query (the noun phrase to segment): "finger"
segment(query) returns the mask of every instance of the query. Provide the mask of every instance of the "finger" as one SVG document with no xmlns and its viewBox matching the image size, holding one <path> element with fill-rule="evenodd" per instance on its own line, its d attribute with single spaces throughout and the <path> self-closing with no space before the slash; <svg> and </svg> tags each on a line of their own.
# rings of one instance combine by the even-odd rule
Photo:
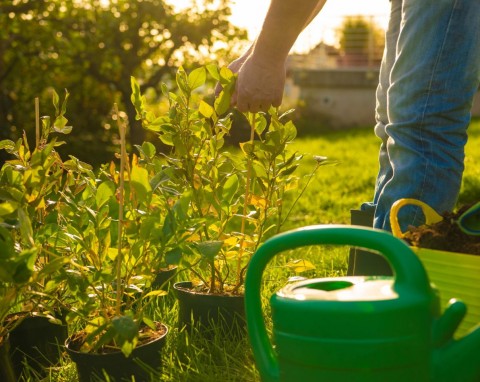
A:
<svg viewBox="0 0 480 382">
<path fill-rule="evenodd" d="M 214 91 L 215 97 L 218 97 L 220 93 L 223 89 L 223 88 L 219 82 L 218 81 L 215 87 L 215 90 Z"/>
<path fill-rule="evenodd" d="M 273 100 L 272 105 L 274 107 L 279 107 L 282 103 L 282 96 L 279 97 Z"/>
<path fill-rule="evenodd" d="M 248 110 L 252 113 L 257 113 L 263 111 L 263 112 L 268 111 L 268 103 L 262 102 L 253 102 L 249 104 L 249 106 Z"/>
<path fill-rule="evenodd" d="M 246 103 L 242 102 L 239 100 L 238 100 L 235 105 L 238 110 L 243 113 L 249 111 L 249 105 Z"/>
<path fill-rule="evenodd" d="M 232 94 L 230 101 L 231 106 L 236 106 L 237 104 L 237 99 L 238 95 L 236 87 L 234 91 Z"/>
<path fill-rule="evenodd" d="M 253 100 L 247 97 L 241 97 L 237 99 L 236 108 L 241 112 L 248 112 L 255 113 L 259 111 L 259 104 Z"/>
<path fill-rule="evenodd" d="M 260 103 L 258 107 L 258 111 L 267 112 L 270 108 L 270 102 L 263 102 L 261 103 Z"/>
</svg>

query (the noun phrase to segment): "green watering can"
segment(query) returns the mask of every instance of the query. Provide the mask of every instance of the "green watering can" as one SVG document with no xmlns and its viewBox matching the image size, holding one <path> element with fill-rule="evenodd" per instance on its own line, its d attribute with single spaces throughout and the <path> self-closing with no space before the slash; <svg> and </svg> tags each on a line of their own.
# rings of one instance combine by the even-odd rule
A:
<svg viewBox="0 0 480 382">
<path fill-rule="evenodd" d="M 438 294 L 431 286 L 423 266 L 411 249 L 401 240 L 386 232 L 363 227 L 335 225 L 319 225 L 306 227 L 281 234 L 266 241 L 252 257 L 245 280 L 245 301 L 248 332 L 257 366 L 263 382 L 356 381 L 375 382 L 480 381 L 480 326 L 458 341 L 452 338 L 466 311 L 466 306 L 460 301 L 453 300 L 441 316 Z M 260 291 L 263 273 L 269 261 L 280 252 L 305 246 L 322 245 L 354 246 L 376 251 L 385 257 L 393 269 L 394 277 L 359 276 L 303 280 L 286 286 L 270 298 L 275 348 L 270 341 L 263 317 Z"/>
</svg>

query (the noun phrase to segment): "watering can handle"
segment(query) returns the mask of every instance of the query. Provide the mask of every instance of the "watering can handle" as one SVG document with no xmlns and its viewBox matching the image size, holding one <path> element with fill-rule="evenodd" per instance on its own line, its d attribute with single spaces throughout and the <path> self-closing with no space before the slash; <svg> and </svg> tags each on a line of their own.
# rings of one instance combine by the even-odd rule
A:
<svg viewBox="0 0 480 382">
<path fill-rule="evenodd" d="M 394 289 L 400 296 L 405 290 L 412 291 L 419 296 L 428 296 L 431 292 L 427 275 L 420 261 L 404 241 L 396 238 L 388 232 L 360 226 L 330 225 L 314 225 L 286 232 L 275 236 L 264 242 L 251 258 L 247 271 L 245 283 L 245 305 L 248 330 L 250 339 L 260 373 L 264 378 L 264 382 L 279 382 L 279 371 L 276 355 L 268 337 L 263 318 L 260 292 L 263 272 L 271 259 L 277 254 L 284 251 L 306 246 L 317 245 L 346 245 L 360 247 L 376 251 L 384 255 L 389 262 L 395 274 Z"/>
<path fill-rule="evenodd" d="M 398 220 L 398 216 L 399 210 L 403 207 L 407 205 L 413 205 L 417 206 L 421 208 L 426 220 L 426 224 L 428 225 L 437 223 L 443 220 L 443 217 L 437 213 L 434 209 L 427 204 L 419 200 L 415 199 L 408 198 L 404 198 L 396 201 L 392 206 L 390 212 L 390 223 L 393 235 L 398 238 L 402 238 L 405 236 L 400 227 Z"/>
</svg>

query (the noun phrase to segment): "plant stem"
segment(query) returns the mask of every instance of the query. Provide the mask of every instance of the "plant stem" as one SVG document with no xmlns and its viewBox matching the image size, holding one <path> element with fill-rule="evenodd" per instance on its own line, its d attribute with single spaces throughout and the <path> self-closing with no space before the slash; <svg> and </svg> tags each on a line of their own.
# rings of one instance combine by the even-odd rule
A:
<svg viewBox="0 0 480 382">
<path fill-rule="evenodd" d="M 277 227 L 281 227 L 286 222 L 297 203 L 300 199 L 306 190 L 313 177 L 318 169 L 321 165 L 320 163 L 317 163 L 315 168 L 314 169 L 309 175 L 306 183 L 297 196 L 287 212 L 287 213 L 283 219 L 281 219 L 281 214 L 278 218 L 282 220 L 280 222 Z M 279 229 L 277 229 L 277 234 L 279 231 Z"/>
<path fill-rule="evenodd" d="M 39 99 L 37 96 L 35 99 L 35 116 L 36 130 L 35 128 L 36 136 L 36 146 L 35 146 L 38 150 L 40 143 L 40 118 L 39 103 Z"/>
<path fill-rule="evenodd" d="M 247 209 L 250 197 L 251 169 L 252 171 L 252 160 L 251 155 L 247 154 L 247 169 L 245 189 L 245 196 L 241 224 L 241 229 L 240 231 L 241 235 L 239 252 L 237 264 L 237 286 L 241 279 L 242 267 L 242 259 L 244 250 L 245 234 L 245 225 L 246 221 Z M 255 130 L 256 113 L 252 113 L 250 123 L 250 138 L 249 142 L 252 146 L 253 151 L 253 147 Z"/>
<path fill-rule="evenodd" d="M 123 222 L 124 192 L 124 176 L 126 152 L 126 141 L 125 137 L 126 133 L 126 126 L 120 119 L 120 117 L 117 104 L 115 102 L 114 108 L 120 135 L 121 147 L 119 177 L 119 198 L 118 231 L 118 242 L 117 249 L 118 249 L 116 269 L 116 314 L 120 316 L 122 291 L 121 281 L 122 255 L 122 244 Z"/>
<path fill-rule="evenodd" d="M 215 267 L 215 261 L 213 258 L 210 262 L 209 266 L 210 268 L 210 282 L 209 291 L 210 293 L 214 293 L 215 291 L 216 278 Z"/>
</svg>

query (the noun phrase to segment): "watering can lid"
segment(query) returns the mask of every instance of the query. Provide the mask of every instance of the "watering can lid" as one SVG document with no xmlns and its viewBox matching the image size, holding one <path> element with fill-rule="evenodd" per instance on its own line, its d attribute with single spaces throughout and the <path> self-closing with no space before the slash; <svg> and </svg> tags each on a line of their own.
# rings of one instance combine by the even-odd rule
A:
<svg viewBox="0 0 480 382">
<path fill-rule="evenodd" d="M 342 301 L 346 302 L 353 301 L 377 301 L 398 299 L 398 295 L 393 288 L 394 282 L 393 277 L 359 276 L 352 277 L 328 278 L 321 278 L 306 280 L 289 284 L 277 292 L 277 296 L 289 299 L 294 299 L 300 301 Z"/>
</svg>

